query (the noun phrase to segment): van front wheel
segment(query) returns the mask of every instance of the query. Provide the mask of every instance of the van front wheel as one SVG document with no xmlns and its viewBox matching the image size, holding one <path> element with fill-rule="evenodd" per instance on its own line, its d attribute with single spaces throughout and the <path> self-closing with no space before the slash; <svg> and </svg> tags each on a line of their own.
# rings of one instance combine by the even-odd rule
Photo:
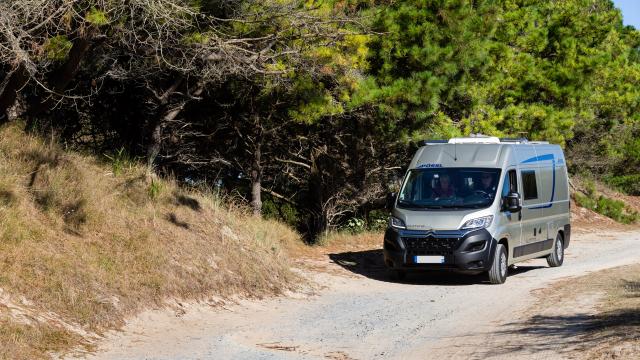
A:
<svg viewBox="0 0 640 360">
<path fill-rule="evenodd" d="M 508 265 L 507 267 L 507 253 L 505 248 L 503 244 L 497 244 L 495 251 L 494 258 L 490 269 L 488 273 L 490 282 L 493 284 L 502 284 L 506 281 Z"/>
<path fill-rule="evenodd" d="M 554 248 L 551 254 L 547 258 L 547 262 L 550 267 L 558 267 L 562 265 L 564 258 L 564 247 L 562 235 L 558 233 L 554 244 Z"/>
<path fill-rule="evenodd" d="M 389 269 L 388 272 L 389 276 L 392 281 L 401 281 L 405 279 L 406 277 L 406 271 L 402 270 L 393 269 Z"/>
</svg>

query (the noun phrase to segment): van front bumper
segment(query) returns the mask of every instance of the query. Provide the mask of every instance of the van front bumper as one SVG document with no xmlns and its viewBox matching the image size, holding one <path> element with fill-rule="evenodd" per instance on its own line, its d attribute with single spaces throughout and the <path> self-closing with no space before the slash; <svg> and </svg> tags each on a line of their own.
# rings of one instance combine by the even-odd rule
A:
<svg viewBox="0 0 640 360">
<path fill-rule="evenodd" d="M 429 231 L 404 230 L 392 228 L 388 228 L 385 233 L 383 250 L 385 264 L 390 268 L 398 270 L 452 270 L 472 272 L 480 272 L 490 270 L 497 242 L 486 229 L 473 230 Z M 443 263 L 421 263 L 418 256 L 442 256 Z"/>
</svg>

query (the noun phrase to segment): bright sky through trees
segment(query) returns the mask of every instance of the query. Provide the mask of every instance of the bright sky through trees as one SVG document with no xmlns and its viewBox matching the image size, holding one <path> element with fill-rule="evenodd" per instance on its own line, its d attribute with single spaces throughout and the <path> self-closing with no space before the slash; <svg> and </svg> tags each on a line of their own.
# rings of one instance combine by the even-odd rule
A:
<svg viewBox="0 0 640 360">
<path fill-rule="evenodd" d="M 623 17 L 623 21 L 625 25 L 633 25 L 636 29 L 640 29 L 640 1 L 636 0 L 612 0 L 618 8 L 622 10 Z"/>
</svg>

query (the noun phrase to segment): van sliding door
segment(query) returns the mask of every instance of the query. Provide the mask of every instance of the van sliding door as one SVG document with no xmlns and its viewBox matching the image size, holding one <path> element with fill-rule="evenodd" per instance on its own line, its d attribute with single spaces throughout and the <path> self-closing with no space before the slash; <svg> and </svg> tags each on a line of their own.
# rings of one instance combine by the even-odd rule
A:
<svg viewBox="0 0 640 360">
<path fill-rule="evenodd" d="M 546 223 L 544 227 L 541 220 L 543 214 L 540 205 L 541 200 L 540 193 L 539 168 L 535 166 L 525 167 L 520 169 L 520 176 L 522 187 L 523 208 L 522 209 L 522 240 L 521 245 L 514 249 L 514 257 L 522 257 L 537 252 L 537 247 L 535 243 L 546 237 Z"/>
</svg>

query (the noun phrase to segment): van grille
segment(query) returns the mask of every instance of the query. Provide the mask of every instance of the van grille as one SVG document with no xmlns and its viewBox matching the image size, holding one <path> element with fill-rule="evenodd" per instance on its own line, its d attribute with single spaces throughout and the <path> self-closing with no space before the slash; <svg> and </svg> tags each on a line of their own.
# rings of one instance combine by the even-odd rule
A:
<svg viewBox="0 0 640 360">
<path fill-rule="evenodd" d="M 402 240 L 407 250 L 410 255 L 451 255 L 459 246 L 460 238 L 447 238 L 425 237 L 420 238 L 418 237 L 402 237 Z"/>
</svg>

